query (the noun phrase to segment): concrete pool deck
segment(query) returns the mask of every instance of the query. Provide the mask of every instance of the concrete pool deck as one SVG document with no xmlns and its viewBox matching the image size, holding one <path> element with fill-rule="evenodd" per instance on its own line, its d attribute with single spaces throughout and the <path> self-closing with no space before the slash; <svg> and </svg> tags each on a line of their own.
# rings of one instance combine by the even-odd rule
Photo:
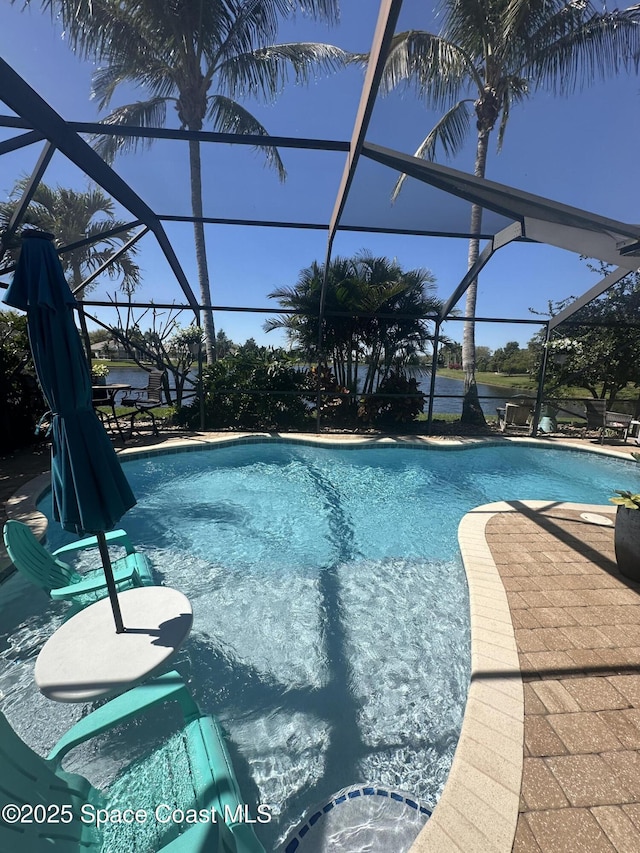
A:
<svg viewBox="0 0 640 853">
<path fill-rule="evenodd" d="M 485 853 L 632 853 L 640 849 L 640 587 L 618 574 L 613 551 L 613 506 L 521 501 L 486 505 L 468 514 L 460 524 L 459 541 L 469 583 L 472 627 L 472 677 L 462 733 L 449 778 L 434 814 L 412 848 L 412 853 L 459 851 Z M 7 503 L 7 515 L 36 521 L 35 501 L 46 485 L 46 477 L 22 486 Z M 349 443 L 463 444 L 484 443 L 475 439 L 373 439 L 369 436 L 348 436 Z M 227 434 L 192 437 L 189 447 L 238 440 L 238 436 Z M 286 436 L 322 444 L 345 440 L 344 436 Z M 545 440 L 545 444 L 602 449 L 588 441 Z M 164 440 L 157 449 L 178 451 L 186 446 L 182 440 Z M 603 449 L 626 457 L 636 447 L 619 444 Z M 151 452 L 149 447 L 136 446 L 120 452 L 124 456 Z"/>
</svg>

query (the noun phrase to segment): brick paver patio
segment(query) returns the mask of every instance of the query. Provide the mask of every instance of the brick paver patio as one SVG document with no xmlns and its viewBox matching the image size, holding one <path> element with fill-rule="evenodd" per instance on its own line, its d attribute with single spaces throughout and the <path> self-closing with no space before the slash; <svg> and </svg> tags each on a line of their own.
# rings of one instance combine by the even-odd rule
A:
<svg viewBox="0 0 640 853">
<path fill-rule="evenodd" d="M 640 843 L 640 587 L 621 576 L 616 567 L 613 545 L 613 529 L 582 518 L 580 512 L 556 507 L 538 512 L 523 505 L 517 513 L 499 513 L 487 523 L 486 538 L 507 592 L 524 685 L 525 715 L 524 764 L 518 824 L 513 853 L 639 853 Z"/>
</svg>

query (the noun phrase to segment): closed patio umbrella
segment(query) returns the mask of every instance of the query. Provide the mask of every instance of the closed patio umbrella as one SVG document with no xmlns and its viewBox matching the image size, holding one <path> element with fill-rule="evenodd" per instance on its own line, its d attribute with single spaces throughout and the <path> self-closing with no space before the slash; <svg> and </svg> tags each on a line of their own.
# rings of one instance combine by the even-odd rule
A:
<svg viewBox="0 0 640 853">
<path fill-rule="evenodd" d="M 76 302 L 65 279 L 59 259 L 52 243 L 53 235 L 37 231 L 24 231 L 20 256 L 12 282 L 2 300 L 10 306 L 26 311 L 30 343 L 41 388 L 52 412 L 52 450 L 51 471 L 54 517 L 66 531 L 96 535 L 107 582 L 117 634 L 124 631 L 105 535 L 136 502 L 111 442 L 93 409 L 90 373 L 72 313 Z"/>
</svg>

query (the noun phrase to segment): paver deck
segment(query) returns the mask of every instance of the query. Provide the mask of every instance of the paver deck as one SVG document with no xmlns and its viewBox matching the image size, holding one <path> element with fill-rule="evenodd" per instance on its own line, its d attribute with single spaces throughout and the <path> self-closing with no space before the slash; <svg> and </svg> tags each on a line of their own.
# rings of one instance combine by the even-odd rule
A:
<svg viewBox="0 0 640 853">
<path fill-rule="evenodd" d="M 600 525 L 561 505 L 537 511 L 522 504 L 513 512 L 497 513 L 486 525 L 485 536 L 508 596 L 524 687 L 524 757 L 518 824 L 512 853 L 638 853 L 640 849 L 640 586 L 624 578 L 616 568 L 612 526 Z M 613 520 L 614 512 L 601 514 Z"/>
</svg>

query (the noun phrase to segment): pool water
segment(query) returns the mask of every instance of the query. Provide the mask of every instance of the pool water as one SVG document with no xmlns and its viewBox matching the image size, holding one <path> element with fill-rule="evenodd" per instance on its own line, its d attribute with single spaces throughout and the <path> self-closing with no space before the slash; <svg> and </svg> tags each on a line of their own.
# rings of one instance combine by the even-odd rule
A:
<svg viewBox="0 0 640 853">
<path fill-rule="evenodd" d="M 267 850 L 274 850 L 310 807 L 349 785 L 372 784 L 404 790 L 429 807 L 435 806 L 446 780 L 460 730 L 469 676 L 469 619 L 466 581 L 457 546 L 457 526 L 465 512 L 493 500 L 541 499 L 605 503 L 616 487 L 640 491 L 640 467 L 635 463 L 580 452 L 508 445 L 450 449 L 396 448 L 326 449 L 283 442 L 235 445 L 197 452 L 153 456 L 123 464 L 139 503 L 121 523 L 154 563 L 158 580 L 183 591 L 194 605 L 194 629 L 177 661 L 202 709 L 217 714 L 229 736 L 233 761 L 246 802 L 269 804 L 274 820 L 256 829 Z M 13 614 L 5 636 L 0 635 L 2 708 L 24 739 L 43 754 L 82 710 L 45 701 L 33 686 L 33 663 L 40 645 L 61 621 L 65 608 L 35 594 L 15 576 L 0 591 L 0 612 Z M 144 726 L 131 724 L 116 745 L 106 737 L 99 747 L 79 749 L 73 765 L 99 784 L 108 782 L 126 757 L 143 755 L 150 744 Z M 47 543 L 52 549 L 71 539 L 51 523 Z M 40 507 L 51 518 L 50 497 Z"/>
</svg>

